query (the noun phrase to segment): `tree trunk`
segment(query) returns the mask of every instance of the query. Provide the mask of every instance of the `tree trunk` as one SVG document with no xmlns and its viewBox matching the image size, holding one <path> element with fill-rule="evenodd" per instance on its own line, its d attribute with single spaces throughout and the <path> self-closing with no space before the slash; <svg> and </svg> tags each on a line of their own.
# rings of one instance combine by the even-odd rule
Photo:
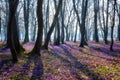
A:
<svg viewBox="0 0 120 80">
<path fill-rule="evenodd" d="M 50 40 L 51 35 L 53 31 L 57 21 L 56 21 L 58 17 L 60 10 L 61 12 L 62 6 L 62 0 L 60 0 L 58 5 L 57 10 L 54 17 L 52 25 L 51 25 L 50 29 L 47 34 L 44 45 L 44 47 L 43 45 L 44 49 L 48 49 L 48 45 Z"/>
<path fill-rule="evenodd" d="M 25 34 L 24 43 L 30 42 L 29 41 L 29 8 L 30 2 L 31 1 L 27 0 L 27 2 L 26 4 L 26 0 L 24 0 L 24 20 L 25 30 Z"/>
<path fill-rule="evenodd" d="M 76 42 L 77 35 L 78 25 L 77 23 L 79 22 L 76 23 L 76 28 L 75 33 L 74 42 Z"/>
<path fill-rule="evenodd" d="M 69 31 L 67 26 L 66 29 L 66 41 L 69 41 Z"/>
<path fill-rule="evenodd" d="M 60 25 L 58 19 L 57 20 L 57 27 L 56 25 L 57 32 L 57 36 L 55 37 L 57 37 L 54 42 L 54 45 L 60 45 Z"/>
<path fill-rule="evenodd" d="M 111 40 L 110 51 L 113 51 L 113 45 L 114 43 L 113 34 L 115 23 L 115 12 L 116 0 L 114 0 L 114 4 L 113 8 L 114 12 L 113 10 L 112 22 L 110 23 L 112 23 L 111 30 Z"/>
<path fill-rule="evenodd" d="M 49 0 L 48 0 L 47 4 L 46 17 L 46 25 L 44 31 L 44 41 L 45 39 L 48 31 L 49 23 Z"/>
<path fill-rule="evenodd" d="M 56 39 L 54 41 L 54 45 L 60 45 L 60 26 L 58 16 L 56 20 L 57 21 L 56 28 L 57 36 L 56 34 Z M 54 1 L 55 6 L 56 12 L 57 10 L 57 5 L 55 0 Z"/>
<path fill-rule="evenodd" d="M 98 0 L 94 0 L 94 40 L 97 42 L 99 42 L 98 33 L 97 25 L 97 21 L 98 9 L 99 3 L 98 5 Z"/>
<path fill-rule="evenodd" d="M 119 42 L 120 40 L 120 13 L 119 15 L 119 19 L 118 30 L 118 36 L 117 34 L 118 37 Z"/>
<path fill-rule="evenodd" d="M 6 46 L 4 47 L 8 48 L 9 44 L 9 40 L 7 39 L 8 37 L 8 31 L 7 26 L 8 28 L 8 23 L 9 11 L 9 7 L 8 2 L 9 1 L 5 0 L 5 4 L 6 10 L 7 11 L 5 15 L 5 24 L 6 22 L 5 27 L 5 31 L 4 29 L 5 37 L 5 41 L 7 41 Z"/>
<path fill-rule="evenodd" d="M 2 22 L 1 17 L 1 9 L 0 11 L 0 35 L 2 35 L 1 32 L 1 26 L 2 28 L 1 20 Z M 2 2 L 1 1 L 1 3 L 2 3 Z M 2 38 L 2 37 L 1 36 L 1 38 Z"/>
<path fill-rule="evenodd" d="M 82 9 L 81 20 L 82 20 L 80 24 L 80 19 L 78 11 L 75 5 L 75 0 L 73 0 L 73 5 L 75 12 L 77 16 L 77 18 L 79 25 L 81 34 L 81 38 L 80 47 L 85 47 L 83 46 L 88 44 L 87 43 L 85 39 L 85 33 L 86 31 L 85 26 L 85 22 L 87 10 L 88 1 L 86 0 L 87 1 L 83 0 L 82 1 Z"/>
<path fill-rule="evenodd" d="M 63 45 L 64 43 L 65 34 L 64 30 L 65 24 L 64 25 L 65 14 L 64 16 L 65 12 L 65 2 L 64 0 L 64 4 L 62 8 L 63 10 L 61 12 L 61 20 L 62 18 L 61 25 L 62 23 L 61 30 L 61 41 Z"/>
<path fill-rule="evenodd" d="M 108 23 L 109 13 L 108 15 L 109 9 L 109 0 L 107 0 L 107 7 L 106 16 L 106 20 L 105 22 L 104 8 L 104 0 L 103 1 L 103 10 L 102 8 L 103 16 L 103 22 L 104 28 L 103 26 L 104 38 L 105 44 L 108 44 L 108 39 L 107 41 L 108 35 Z M 106 24 L 104 23 L 106 22 Z"/>
<path fill-rule="evenodd" d="M 16 28 L 17 30 L 16 21 L 15 15 L 19 1 L 19 0 L 14 1 L 10 0 L 9 1 L 9 18 L 8 25 L 8 29 L 9 33 L 8 31 L 9 35 L 9 39 L 8 37 L 9 41 L 9 44 L 11 45 L 9 45 L 11 52 L 13 60 L 14 63 L 18 61 L 17 57 L 17 53 L 16 46 L 15 47 L 16 43 L 15 44 L 14 40 L 15 35 L 13 34 L 16 34 L 16 30 L 17 32 Z M 15 29 L 14 30 L 14 28 L 15 28 Z"/>
<path fill-rule="evenodd" d="M 37 16 L 38 24 L 38 28 L 37 39 L 34 47 L 31 53 L 34 55 L 37 54 L 35 55 L 40 55 L 40 51 L 42 43 L 43 31 L 43 27 L 44 29 L 43 24 L 43 17 L 42 8 L 43 0 L 37 0 Z"/>
<path fill-rule="evenodd" d="M 36 33 L 36 20 L 35 23 L 33 33 L 33 39 L 31 40 L 35 41 Z"/>
</svg>

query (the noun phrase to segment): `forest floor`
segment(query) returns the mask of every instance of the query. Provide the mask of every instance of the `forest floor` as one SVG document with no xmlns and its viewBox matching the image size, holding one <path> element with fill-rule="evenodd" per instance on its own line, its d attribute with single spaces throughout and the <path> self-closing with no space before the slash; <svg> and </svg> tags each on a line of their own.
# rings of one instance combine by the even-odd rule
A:
<svg viewBox="0 0 120 80">
<path fill-rule="evenodd" d="M 33 57 L 28 55 L 24 53 L 25 54 L 20 57 L 19 58 L 18 63 L 14 64 L 10 61 L 11 57 L 10 50 L 8 49 L 4 50 L 0 50 L 0 80 L 120 80 L 120 42 L 118 42 L 116 41 L 114 45 L 114 51 L 112 52 L 109 51 L 109 45 L 106 45 L 101 42 L 102 43 L 96 43 L 92 41 L 89 41 L 88 43 L 89 45 L 84 48 L 80 48 L 79 46 L 79 42 L 76 43 L 72 42 L 66 42 L 66 44 L 63 44 L 59 46 L 49 45 L 49 49 L 47 50 L 42 50 L 41 53 L 41 58 L 40 58 L 36 56 Z M 25 44 L 24 47 L 28 53 L 33 48 L 34 44 L 34 43 L 30 42 L 32 43 Z"/>
</svg>

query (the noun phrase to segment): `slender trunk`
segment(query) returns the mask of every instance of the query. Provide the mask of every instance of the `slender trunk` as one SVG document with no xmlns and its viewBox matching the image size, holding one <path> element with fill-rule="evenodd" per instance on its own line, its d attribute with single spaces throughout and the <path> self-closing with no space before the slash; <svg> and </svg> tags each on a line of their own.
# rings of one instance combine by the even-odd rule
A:
<svg viewBox="0 0 120 80">
<path fill-rule="evenodd" d="M 6 12 L 6 21 L 7 25 L 6 23 L 7 31 L 7 36 L 6 40 L 7 38 L 7 43 L 6 48 L 9 48 L 10 46 L 9 40 L 10 40 L 9 28 L 8 27 L 9 21 L 10 13 L 9 8 L 9 4 L 7 0 L 6 1 L 6 10 L 8 10 L 9 12 Z M 8 17 L 8 15 L 9 15 L 9 16 Z"/>
<path fill-rule="evenodd" d="M 73 5 L 75 13 L 76 13 L 79 26 L 81 26 L 79 14 L 77 9 L 75 5 L 75 0 L 73 0 Z M 76 30 L 74 42 L 76 42 L 77 30 L 77 23 L 76 25 Z"/>
<path fill-rule="evenodd" d="M 69 41 L 69 34 L 68 27 L 66 27 L 66 41 Z"/>
<path fill-rule="evenodd" d="M 57 10 L 54 17 L 53 22 L 51 26 L 50 30 L 49 30 L 45 40 L 44 47 L 46 49 L 48 49 L 48 46 L 50 39 L 52 33 L 56 24 L 56 21 L 60 11 L 61 11 L 62 7 L 62 0 L 60 0 L 58 6 Z"/>
<path fill-rule="evenodd" d="M 97 42 L 99 42 L 98 34 L 97 23 L 97 18 L 98 12 L 98 8 L 99 4 L 98 6 L 98 0 L 94 0 L 94 40 Z"/>
<path fill-rule="evenodd" d="M 44 31 L 45 35 L 44 36 L 46 39 L 47 31 L 48 33 L 49 21 L 49 0 L 48 0 L 47 5 L 46 18 L 46 25 Z M 45 40 L 45 39 L 44 38 L 44 40 Z"/>
<path fill-rule="evenodd" d="M 57 21 L 57 27 L 56 25 L 57 33 L 57 37 L 56 35 L 57 38 L 55 40 L 54 45 L 60 45 L 60 25 L 58 19 Z"/>
<path fill-rule="evenodd" d="M 6 47 L 8 48 L 9 44 L 9 39 L 7 39 L 9 34 L 8 33 L 8 28 L 7 30 L 8 24 L 9 11 L 8 1 L 6 0 L 5 4 L 6 10 L 7 11 L 5 15 L 5 24 L 6 22 L 5 27 L 5 31 L 4 29 L 5 37 L 5 41 L 7 41 Z"/>
<path fill-rule="evenodd" d="M 78 25 L 78 21 L 76 24 L 76 28 L 75 33 L 74 42 L 76 42 L 77 35 Z"/>
<path fill-rule="evenodd" d="M 118 39 L 120 42 L 120 13 L 119 15 L 119 19 L 118 30 Z"/>
<path fill-rule="evenodd" d="M 110 50 L 113 51 L 113 45 L 114 43 L 113 34 L 115 23 L 115 12 L 116 0 L 114 0 L 114 4 L 113 9 L 114 10 L 113 13 L 112 21 L 111 32 L 111 41 Z"/>
<path fill-rule="evenodd" d="M 103 22 L 104 28 L 103 26 L 104 38 L 105 44 L 108 44 L 108 39 L 107 41 L 108 35 L 108 23 L 109 13 L 108 15 L 109 9 L 109 0 L 107 0 L 107 8 L 106 17 L 106 21 L 105 21 L 104 8 L 104 0 L 103 1 L 103 10 L 102 8 L 103 16 Z M 105 24 L 105 22 L 106 22 L 106 23 Z"/>
<path fill-rule="evenodd" d="M 33 41 L 35 41 L 36 33 L 36 20 L 35 23 L 33 33 Z"/>
<path fill-rule="evenodd" d="M 62 18 L 61 24 L 62 22 L 61 31 L 61 41 L 63 45 L 64 43 L 65 34 L 64 29 L 65 25 L 64 22 L 65 14 L 64 16 L 65 10 L 65 2 L 64 0 L 63 10 L 61 12 L 61 20 Z"/>
<path fill-rule="evenodd" d="M 102 20 L 101 17 L 100 4 L 100 2 L 99 5 L 99 10 L 98 14 L 99 22 L 100 25 L 99 25 L 102 30 L 101 31 L 101 37 L 103 33 L 103 28 L 101 20 Z M 99 0 L 97 1 L 99 2 Z M 102 36 L 102 38 L 103 38 L 103 37 Z"/>
<path fill-rule="evenodd" d="M 56 41 L 57 35 L 57 27 L 55 27 L 54 32 L 54 41 Z"/>
<path fill-rule="evenodd" d="M 61 41 L 63 45 L 64 43 L 64 39 L 65 35 L 64 30 L 64 20 L 62 18 L 62 26 L 61 37 Z"/>
<path fill-rule="evenodd" d="M 2 36 L 1 31 L 2 27 L 1 29 L 2 26 L 1 21 L 2 21 L 1 17 L 2 19 L 2 13 L 1 12 L 2 12 L 0 8 L 0 36 L 1 34 Z M 0 1 L 0 5 L 2 5 L 2 1 Z M 2 38 L 2 37 L 1 36 L 1 38 Z"/>
<path fill-rule="evenodd" d="M 25 31 L 25 36 L 24 43 L 29 42 L 29 7 L 30 3 L 29 0 L 27 0 L 27 4 L 25 0 L 24 0 L 24 19 Z"/>
<path fill-rule="evenodd" d="M 70 10 L 70 16 L 69 14 L 67 24 L 65 28 L 66 36 L 66 41 L 69 41 L 70 36 L 69 35 L 69 31 L 68 27 L 71 19 L 73 8 Z"/>
<path fill-rule="evenodd" d="M 1 9 L 0 11 L 0 35 L 2 35 L 1 32 L 1 26 L 2 28 L 1 19 Z M 2 38 L 2 37 L 1 36 L 1 38 Z"/>
<path fill-rule="evenodd" d="M 56 20 L 57 21 L 56 28 L 57 36 L 56 34 L 56 39 L 54 41 L 54 45 L 60 45 L 60 26 L 58 16 Z M 57 10 L 57 5 L 55 0 L 54 1 L 55 6 L 56 12 Z"/>
<path fill-rule="evenodd" d="M 87 43 L 85 39 L 85 29 L 86 31 L 85 27 L 85 23 L 87 10 L 88 0 L 84 1 L 85 0 L 82 0 L 82 15 L 81 13 L 82 17 L 82 20 L 80 28 L 81 36 L 80 48 L 81 47 L 85 47 L 83 46 L 88 44 Z"/>
</svg>

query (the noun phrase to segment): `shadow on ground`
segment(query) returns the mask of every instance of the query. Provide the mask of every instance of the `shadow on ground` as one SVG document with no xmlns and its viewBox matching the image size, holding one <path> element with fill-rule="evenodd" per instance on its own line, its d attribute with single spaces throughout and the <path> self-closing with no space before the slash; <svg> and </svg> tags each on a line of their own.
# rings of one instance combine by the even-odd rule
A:
<svg viewBox="0 0 120 80">
<path fill-rule="evenodd" d="M 0 74 L 4 73 L 2 72 L 7 72 L 8 73 L 10 68 L 11 68 L 15 65 L 13 64 L 11 59 L 7 59 L 9 60 L 1 60 L 0 63 Z"/>
<path fill-rule="evenodd" d="M 88 65 L 85 65 L 78 61 L 76 57 L 73 56 L 71 52 L 70 52 L 66 46 L 62 45 L 58 47 L 61 48 L 64 52 L 65 53 L 61 55 L 63 55 L 68 56 L 66 57 L 70 57 L 68 58 L 72 60 L 69 60 L 60 55 L 61 53 L 60 53 L 59 49 L 52 47 L 51 50 L 53 51 L 50 52 L 51 56 L 53 56 L 61 60 L 66 66 L 66 68 L 67 66 L 73 76 L 75 74 L 77 75 L 75 76 L 78 80 L 82 80 L 82 77 L 81 76 L 76 73 L 78 72 L 74 73 L 71 68 L 73 68 L 77 69 L 79 72 L 79 70 L 85 74 L 85 75 L 89 77 L 93 80 L 103 80 L 105 79 L 101 77 L 96 73 L 94 73 L 94 71 L 89 69 L 87 66 Z M 71 65 L 73 67 L 70 68 Z"/>
<path fill-rule="evenodd" d="M 30 55 L 28 58 L 27 62 L 23 65 L 23 72 L 22 70 L 23 74 L 27 74 L 26 75 L 30 73 L 26 72 L 31 70 L 30 66 L 31 67 L 35 67 L 34 68 L 32 71 L 32 75 L 30 79 L 31 80 L 42 80 L 43 70 L 44 72 L 43 68 L 43 64 L 41 59 L 40 56 L 34 55 Z M 35 65 L 30 65 L 32 63 Z"/>
<path fill-rule="evenodd" d="M 90 47 L 90 48 L 97 51 L 98 52 L 109 55 L 109 56 L 116 57 L 120 57 L 120 53 L 114 50 L 113 52 L 108 49 L 104 47 L 101 47 L 97 48 L 93 46 Z"/>
</svg>

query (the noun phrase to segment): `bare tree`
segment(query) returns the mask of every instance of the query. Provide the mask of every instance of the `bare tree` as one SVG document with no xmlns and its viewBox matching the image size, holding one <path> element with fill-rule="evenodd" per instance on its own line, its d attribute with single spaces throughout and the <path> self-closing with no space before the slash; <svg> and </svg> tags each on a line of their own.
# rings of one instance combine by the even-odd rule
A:
<svg viewBox="0 0 120 80">
<path fill-rule="evenodd" d="M 81 18 L 81 22 L 80 24 L 80 19 L 78 11 L 75 5 L 75 0 L 73 0 L 73 5 L 75 12 L 77 16 L 77 18 L 79 25 L 81 34 L 81 38 L 80 47 L 84 47 L 84 45 L 87 45 L 86 38 L 85 40 L 85 35 L 86 31 L 85 26 L 86 14 L 87 12 L 88 0 L 82 0 L 82 9 Z"/>
<path fill-rule="evenodd" d="M 98 31 L 98 26 L 97 21 L 99 8 L 99 4 L 98 0 L 94 0 L 94 34 L 93 39 L 97 42 L 99 42 Z"/>
<path fill-rule="evenodd" d="M 1 35 L 1 31 L 2 23 L 1 25 L 2 18 L 1 20 L 2 15 L 1 12 L 2 12 L 0 8 L 0 33 Z M 1 5 L 2 3 L 2 1 L 0 1 Z"/>
<path fill-rule="evenodd" d="M 117 10 L 118 19 L 119 17 L 118 29 L 117 37 L 120 42 L 120 5 L 118 3 L 117 7 L 116 11 Z"/>
<path fill-rule="evenodd" d="M 113 34 L 115 23 L 115 14 L 116 4 L 116 0 L 112 1 L 114 2 L 113 9 L 113 13 L 111 25 L 111 41 L 110 50 L 113 51 L 113 45 L 114 43 Z"/>
<path fill-rule="evenodd" d="M 40 51 L 42 43 L 43 31 L 43 27 L 44 29 L 43 24 L 43 17 L 42 8 L 43 0 L 37 0 L 37 16 L 38 24 L 38 28 L 37 39 L 34 47 L 31 53 L 31 54 L 36 55 L 40 55 Z"/>
<path fill-rule="evenodd" d="M 108 44 L 108 39 L 107 41 L 108 33 L 108 23 L 109 13 L 108 15 L 109 11 L 109 0 L 107 0 L 107 6 L 106 17 L 106 21 L 105 21 L 104 8 L 104 0 L 103 1 L 102 5 L 103 4 L 102 10 L 103 14 L 102 13 L 103 17 L 103 28 L 102 29 L 104 34 L 104 38 L 105 44 Z"/>
<path fill-rule="evenodd" d="M 53 22 L 50 28 L 50 29 L 47 34 L 44 45 L 42 46 L 46 49 L 48 49 L 48 45 L 50 40 L 51 35 L 54 29 L 57 22 L 57 18 L 62 8 L 62 0 L 59 0 L 59 3 L 54 17 Z"/>
<path fill-rule="evenodd" d="M 18 61 L 17 56 L 17 52 L 18 54 L 17 49 L 15 45 L 17 44 L 14 42 L 14 38 L 16 35 L 15 36 L 17 28 L 16 24 L 17 26 L 16 21 L 15 15 L 19 1 L 20 0 L 14 0 L 16 1 L 12 0 L 9 0 L 9 16 L 8 29 L 9 33 L 8 31 L 9 35 L 9 39 L 8 37 L 9 41 L 9 46 L 12 54 L 13 60 L 14 63 Z M 17 34 L 17 36 L 18 36 L 18 35 Z"/>
<path fill-rule="evenodd" d="M 56 27 L 55 31 L 56 29 L 56 36 L 54 40 L 54 45 L 60 45 L 60 25 L 59 18 L 58 16 L 56 20 L 57 22 L 57 23 L 55 27 Z M 56 11 L 57 11 L 57 5 L 56 0 L 54 0 L 54 3 Z"/>
<path fill-rule="evenodd" d="M 65 33 L 64 29 L 65 25 L 64 20 L 65 22 L 64 18 L 65 20 L 65 9 L 66 1 L 64 1 L 63 4 L 61 14 L 61 21 L 62 19 L 61 23 L 62 27 L 61 25 L 61 41 L 63 45 L 64 43 Z"/>
<path fill-rule="evenodd" d="M 29 42 L 29 12 L 30 0 L 24 0 L 24 19 L 25 31 L 25 36 L 24 43 Z"/>
</svg>

